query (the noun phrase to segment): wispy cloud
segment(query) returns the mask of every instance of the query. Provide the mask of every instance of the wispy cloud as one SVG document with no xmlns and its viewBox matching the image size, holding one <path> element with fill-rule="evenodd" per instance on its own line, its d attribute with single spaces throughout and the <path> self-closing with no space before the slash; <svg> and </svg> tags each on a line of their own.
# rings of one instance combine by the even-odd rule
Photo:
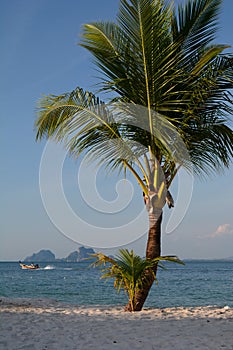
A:
<svg viewBox="0 0 233 350">
<path fill-rule="evenodd" d="M 222 224 L 217 227 L 216 231 L 210 234 L 209 237 L 213 238 L 227 235 L 233 235 L 233 226 L 232 226 L 229 224 Z"/>
</svg>

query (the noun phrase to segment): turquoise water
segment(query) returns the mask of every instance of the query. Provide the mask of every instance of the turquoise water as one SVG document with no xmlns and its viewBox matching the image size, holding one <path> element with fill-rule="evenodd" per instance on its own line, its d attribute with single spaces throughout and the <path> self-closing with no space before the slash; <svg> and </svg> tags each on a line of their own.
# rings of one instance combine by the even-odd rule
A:
<svg viewBox="0 0 233 350">
<path fill-rule="evenodd" d="M 0 296 L 13 297 L 48 298 L 72 304 L 83 305 L 123 305 L 127 303 L 127 297 L 123 291 L 119 295 L 113 287 L 113 281 L 105 281 L 100 279 L 101 274 L 99 269 L 89 268 L 90 262 L 70 263 L 55 263 L 51 264 L 41 263 L 41 269 L 37 270 L 22 270 L 17 262 L 0 262 Z M 158 271 L 158 285 L 154 285 L 151 291 L 145 306 L 150 307 L 196 306 L 210 305 L 223 306 L 227 305 L 233 308 L 233 261 L 186 261 L 184 266 L 172 264 L 168 264 L 167 269 Z"/>
</svg>

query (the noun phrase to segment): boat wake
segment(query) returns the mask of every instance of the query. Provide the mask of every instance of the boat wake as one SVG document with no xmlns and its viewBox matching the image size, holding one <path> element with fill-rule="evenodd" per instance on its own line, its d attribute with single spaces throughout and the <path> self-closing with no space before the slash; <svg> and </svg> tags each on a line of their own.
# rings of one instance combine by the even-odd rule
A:
<svg viewBox="0 0 233 350">
<path fill-rule="evenodd" d="M 45 270 L 54 270 L 55 268 L 56 267 L 52 265 L 48 265 L 43 268 Z"/>
<path fill-rule="evenodd" d="M 42 270 L 55 270 L 53 269 L 60 270 L 75 270 L 78 268 L 68 267 L 63 267 L 51 265 L 48 265 L 42 268 L 39 269 Z"/>
</svg>

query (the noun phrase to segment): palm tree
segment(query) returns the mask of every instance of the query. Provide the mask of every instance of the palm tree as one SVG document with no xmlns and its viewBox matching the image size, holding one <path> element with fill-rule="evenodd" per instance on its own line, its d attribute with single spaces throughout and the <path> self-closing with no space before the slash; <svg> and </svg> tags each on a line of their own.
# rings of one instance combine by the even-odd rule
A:
<svg viewBox="0 0 233 350">
<path fill-rule="evenodd" d="M 71 154 L 77 157 L 83 152 L 91 158 L 98 159 L 100 164 L 104 164 L 110 168 L 131 172 L 136 178 L 141 188 L 149 217 L 149 228 L 146 255 L 147 259 L 155 259 L 161 255 L 161 227 L 163 208 L 167 201 L 169 207 L 173 207 L 174 202 L 169 189 L 180 167 L 191 168 L 200 176 L 220 171 L 229 166 L 233 153 L 233 133 L 228 123 L 228 115 L 233 113 L 231 90 L 233 86 L 233 55 L 222 52 L 229 47 L 214 43 L 221 0 L 189 0 L 178 8 L 164 0 L 121 0 L 116 22 L 100 22 L 83 25 L 81 45 L 92 53 L 96 64 L 102 74 L 101 91 L 109 94 L 109 104 L 105 103 L 92 93 L 78 88 L 71 92 L 59 96 L 49 95 L 40 101 L 38 116 L 35 124 L 37 131 L 37 141 L 45 137 L 64 142 Z M 153 283 L 156 270 L 156 265 L 150 277 L 150 283 L 138 290 L 136 297 L 137 310 L 141 310 Z"/>
<path fill-rule="evenodd" d="M 163 256 L 152 259 L 141 258 L 141 257 L 135 254 L 133 250 L 129 251 L 126 249 L 120 249 L 118 254 L 115 259 L 107 256 L 101 253 L 92 254 L 91 256 L 97 259 L 92 263 L 92 266 L 100 266 L 105 265 L 101 272 L 103 273 L 101 278 L 115 278 L 114 285 L 118 292 L 122 289 L 125 290 L 128 295 L 131 311 L 135 311 L 137 308 L 136 301 L 137 303 L 136 297 L 137 293 L 149 282 L 151 274 L 156 281 L 156 276 L 154 271 L 155 267 L 166 268 L 160 261 L 166 261 L 175 262 L 181 264 L 185 264 L 174 256 Z"/>
</svg>

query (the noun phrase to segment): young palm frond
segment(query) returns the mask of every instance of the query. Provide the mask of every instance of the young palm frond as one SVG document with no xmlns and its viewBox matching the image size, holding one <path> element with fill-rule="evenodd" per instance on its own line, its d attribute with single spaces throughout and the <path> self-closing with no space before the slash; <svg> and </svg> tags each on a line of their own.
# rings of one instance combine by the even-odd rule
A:
<svg viewBox="0 0 233 350">
<path fill-rule="evenodd" d="M 135 304 L 136 300 L 135 298 L 136 294 L 142 287 L 148 283 L 148 278 L 152 275 L 155 281 L 156 280 L 155 269 L 158 267 L 165 268 L 161 261 L 168 261 L 183 264 L 185 264 L 175 256 L 161 256 L 154 259 L 150 259 L 142 258 L 134 253 L 133 249 L 130 252 L 126 249 L 120 249 L 118 254 L 115 259 L 109 257 L 101 253 L 91 254 L 92 257 L 96 258 L 96 261 L 92 263 L 92 266 L 105 266 L 102 270 L 102 274 L 101 278 L 115 278 L 114 285 L 118 292 L 122 289 L 127 292 L 132 309 L 133 312 L 136 306 Z"/>
</svg>

